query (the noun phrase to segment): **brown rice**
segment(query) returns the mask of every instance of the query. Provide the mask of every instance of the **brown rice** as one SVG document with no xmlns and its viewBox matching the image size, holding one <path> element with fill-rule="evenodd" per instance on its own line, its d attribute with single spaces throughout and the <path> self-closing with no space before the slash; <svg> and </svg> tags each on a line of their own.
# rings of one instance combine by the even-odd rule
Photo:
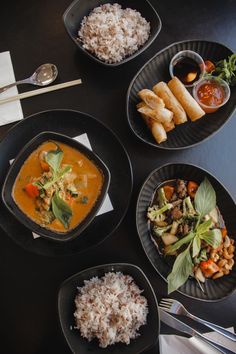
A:
<svg viewBox="0 0 236 354">
<path fill-rule="evenodd" d="M 150 24 L 141 15 L 137 10 L 129 9 L 131 8 L 122 9 L 120 5 L 116 3 L 112 5 L 108 3 L 92 9 L 94 10 L 87 16 L 83 18 L 78 34 L 78 38 L 83 44 L 83 48 L 94 54 L 101 60 L 110 63 L 114 63 L 119 62 L 127 56 L 131 55 L 148 40 L 150 33 Z"/>
<path fill-rule="evenodd" d="M 133 278 L 120 272 L 115 273 L 111 272 L 105 274 L 102 278 L 94 277 L 88 281 L 84 281 L 84 286 L 77 289 L 79 292 L 75 299 L 76 310 L 74 314 L 76 322 L 76 327 L 80 330 L 82 337 L 86 338 L 90 341 L 94 338 L 98 339 L 100 347 L 105 348 L 110 345 L 120 342 L 129 344 L 131 340 L 139 336 L 138 331 L 141 325 L 145 324 L 148 311 L 147 302 L 146 298 L 140 294 L 142 292 L 134 282 Z"/>
</svg>

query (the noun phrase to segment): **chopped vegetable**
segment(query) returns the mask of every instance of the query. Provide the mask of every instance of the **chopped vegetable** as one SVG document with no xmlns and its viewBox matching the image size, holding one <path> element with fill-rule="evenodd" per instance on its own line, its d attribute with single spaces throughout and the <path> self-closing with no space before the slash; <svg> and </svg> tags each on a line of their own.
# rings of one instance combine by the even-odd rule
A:
<svg viewBox="0 0 236 354">
<path fill-rule="evenodd" d="M 197 214 L 192 203 L 190 196 L 186 197 L 183 201 L 183 215 L 189 217 L 189 216 L 193 216 Z"/>
<path fill-rule="evenodd" d="M 204 60 L 205 68 L 206 73 L 210 73 L 215 70 L 215 64 L 209 60 L 206 60 L 205 62 Z"/>
<path fill-rule="evenodd" d="M 163 188 L 164 190 L 165 196 L 168 201 L 170 201 L 173 195 L 174 191 L 174 187 L 169 185 L 165 185 Z"/>
<path fill-rule="evenodd" d="M 167 246 L 168 246 L 178 241 L 178 238 L 176 236 L 169 233 L 163 233 L 162 238 L 163 243 Z"/>
<path fill-rule="evenodd" d="M 160 237 L 162 236 L 162 234 L 170 230 L 171 229 L 171 225 L 167 225 L 169 226 L 162 227 L 154 226 L 153 231 L 155 235 L 155 236 Z"/>
<path fill-rule="evenodd" d="M 164 220 L 165 218 L 163 214 L 166 211 L 172 208 L 174 206 L 170 203 L 167 204 L 163 206 L 163 207 L 159 209 L 158 206 L 154 205 L 153 207 L 149 207 L 148 209 L 148 213 L 147 214 L 148 218 L 152 221 L 157 221 Z"/>
<path fill-rule="evenodd" d="M 226 228 L 222 228 L 221 230 L 222 238 L 225 238 L 227 234 L 227 229 Z"/>
<path fill-rule="evenodd" d="M 39 190 L 37 186 L 32 183 L 28 183 L 25 187 L 25 189 L 26 193 L 30 196 L 28 197 L 35 198 L 39 196 Z"/>
<path fill-rule="evenodd" d="M 197 190 L 198 188 L 198 184 L 193 181 L 189 181 L 187 187 L 188 193 L 191 198 L 194 198 Z"/>
<path fill-rule="evenodd" d="M 168 201 L 165 194 L 164 188 L 160 188 L 158 191 L 158 201 L 159 205 L 161 208 L 167 204 L 168 202 Z"/>
<path fill-rule="evenodd" d="M 219 271 L 219 267 L 217 265 L 212 259 L 208 259 L 207 261 L 202 261 L 200 264 L 200 266 L 201 270 L 206 278 L 208 278 L 212 276 L 215 273 Z"/>
</svg>

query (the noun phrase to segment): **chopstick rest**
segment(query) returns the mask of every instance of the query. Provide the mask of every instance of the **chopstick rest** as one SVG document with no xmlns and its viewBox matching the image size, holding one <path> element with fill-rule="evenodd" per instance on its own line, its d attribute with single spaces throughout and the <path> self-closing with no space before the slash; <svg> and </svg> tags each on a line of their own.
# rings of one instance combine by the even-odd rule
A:
<svg viewBox="0 0 236 354">
<path fill-rule="evenodd" d="M 75 80 L 59 84 L 47 87 L 34 90 L 26 92 L 10 97 L 3 99 L 0 100 L 0 105 L 3 104 L 14 101 L 38 95 L 57 90 L 73 86 L 83 83 L 81 79 L 76 79 L 78 80 Z"/>
</svg>

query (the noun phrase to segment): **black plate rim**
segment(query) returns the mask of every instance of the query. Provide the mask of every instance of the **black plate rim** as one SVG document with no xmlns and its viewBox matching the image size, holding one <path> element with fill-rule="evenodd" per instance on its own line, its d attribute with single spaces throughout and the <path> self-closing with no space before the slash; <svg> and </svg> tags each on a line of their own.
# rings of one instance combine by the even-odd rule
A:
<svg viewBox="0 0 236 354">
<path fill-rule="evenodd" d="M 144 64 L 135 75 L 131 81 L 128 88 L 126 96 L 126 114 L 129 126 L 133 134 L 140 140 L 144 143 L 149 145 L 158 149 L 175 151 L 178 150 L 182 150 L 194 147 L 213 137 L 216 134 L 226 125 L 234 114 L 236 110 L 236 104 L 234 108 L 234 109 L 221 126 L 215 131 L 211 133 L 206 137 L 199 141 L 190 145 L 178 147 L 165 147 L 160 144 L 154 143 L 147 141 L 137 134 L 136 133 L 133 128 L 130 121 L 129 114 L 129 99 L 131 90 L 134 83 L 136 79 L 145 66 L 149 64 L 155 57 L 159 55 L 173 46 L 180 44 L 195 42 L 202 42 L 214 44 L 218 45 L 223 46 L 227 49 L 233 53 L 234 52 L 232 49 L 225 45 L 219 42 L 215 41 L 210 41 L 202 39 L 193 39 L 189 40 L 185 40 L 174 42 L 159 51 L 153 56 L 145 63 Z"/>
<path fill-rule="evenodd" d="M 142 350 L 142 352 L 147 350 L 151 348 L 156 345 L 159 339 L 161 323 L 160 322 L 160 313 L 156 294 L 149 279 L 143 270 L 138 266 L 134 264 L 125 262 L 114 262 L 116 263 L 111 263 L 101 264 L 92 267 L 86 268 L 72 275 L 64 280 L 59 286 L 57 292 L 57 312 L 61 330 L 63 334 L 65 340 L 72 352 L 73 352 L 73 348 L 71 347 L 70 343 L 67 339 L 67 336 L 65 335 L 64 328 L 62 324 L 60 313 L 60 306 L 59 304 L 61 295 L 61 291 L 65 284 L 69 283 L 72 280 L 82 274 L 96 269 L 98 270 L 102 268 L 109 267 L 118 266 L 122 267 L 133 268 L 137 270 L 141 273 L 149 287 L 152 293 L 154 301 L 155 301 L 156 305 L 156 310 L 158 317 L 157 321 L 158 323 L 159 332 L 156 337 L 155 343 L 149 346 Z"/>
<path fill-rule="evenodd" d="M 58 133 L 51 131 L 43 131 L 32 138 L 19 152 L 9 169 L 2 187 L 1 197 L 3 202 L 7 208 L 16 219 L 29 229 L 42 237 L 49 239 L 56 242 L 66 242 L 80 236 L 83 232 L 90 224 L 93 220 L 97 212 L 99 211 L 106 196 L 109 188 L 111 176 L 110 172 L 108 168 L 101 158 L 95 153 L 79 142 L 75 140 L 73 144 L 78 146 L 78 151 L 82 151 L 85 156 L 91 160 L 92 156 L 100 165 L 99 167 L 102 172 L 104 176 L 104 185 L 102 186 L 101 193 L 94 205 L 87 216 L 78 224 L 72 229 L 64 233 L 57 232 L 43 227 L 35 222 L 32 218 L 32 221 L 19 207 L 11 194 L 11 203 L 13 203 L 18 210 L 22 217 L 19 215 L 15 215 L 11 207 L 5 198 L 5 190 L 8 183 L 11 175 L 14 174 L 15 167 L 18 162 L 18 160 L 22 158 L 22 155 L 31 149 L 32 144 L 36 143 L 41 140 L 42 136 L 49 140 L 65 138 L 68 141 L 74 139 L 64 134 Z M 21 171 L 19 167 L 17 174 Z M 29 221 L 31 226 L 29 226 Z"/>
<path fill-rule="evenodd" d="M 79 0 L 74 0 L 67 8 L 64 12 L 62 17 L 64 26 L 68 35 L 76 45 L 77 48 L 91 59 L 100 64 L 101 64 L 106 67 L 117 67 L 126 63 L 133 59 L 134 59 L 141 54 L 147 49 L 148 49 L 157 37 L 160 32 L 162 28 L 162 22 L 160 17 L 158 13 L 153 6 L 149 1 L 150 0 L 144 0 L 149 6 L 152 10 L 158 20 L 159 24 L 159 28 L 153 36 L 149 43 L 145 47 L 145 44 L 133 54 L 130 56 L 117 63 L 107 63 L 94 56 L 94 55 L 84 49 L 83 48 L 82 46 L 78 45 L 78 42 L 75 37 L 72 36 L 67 27 L 66 22 L 66 18 L 71 9 Z"/>
<path fill-rule="evenodd" d="M 130 181 L 130 188 L 129 193 L 127 196 L 128 201 L 123 211 L 123 214 L 119 221 L 116 225 L 103 239 L 96 243 L 87 247 L 87 248 L 73 252 L 73 255 L 77 254 L 81 254 L 92 250 L 100 245 L 111 235 L 116 231 L 122 222 L 126 215 L 129 207 L 133 190 L 133 169 L 130 157 L 124 145 L 120 139 L 114 131 L 108 126 L 101 121 L 90 114 L 80 111 L 74 109 L 60 108 L 51 109 L 45 110 L 38 112 L 32 114 L 24 118 L 17 123 L 8 130 L 0 142 L 0 147 L 4 142 L 6 138 L 7 140 L 8 135 L 19 125 L 24 123 L 24 121 L 33 117 L 41 114 L 45 114 L 49 112 L 72 112 L 76 114 L 81 114 L 96 122 L 101 125 L 107 130 L 108 130 L 110 134 L 114 136 L 120 145 L 123 150 L 125 155 L 126 155 L 127 161 L 129 165 Z M 13 242 L 15 242 L 13 238 L 7 234 L 7 230 L 1 224 L 0 227 L 8 236 Z M 64 253 L 59 255 L 55 255 L 56 258 L 65 257 Z M 26 249 L 23 247 L 26 251 L 32 253 L 36 253 Z M 19 244 L 16 245 L 20 247 Z M 46 256 L 41 254 L 40 254 L 42 256 Z"/>
<path fill-rule="evenodd" d="M 193 164 L 178 162 L 173 162 L 175 163 L 170 163 L 164 164 L 150 172 L 148 176 L 145 180 L 140 189 L 140 191 L 138 195 L 136 206 L 136 229 L 143 249 L 149 261 L 159 276 L 164 280 L 167 285 L 167 280 L 156 267 L 150 258 L 145 248 L 141 237 L 139 232 L 137 219 L 139 200 L 140 202 L 141 195 L 145 186 L 147 182 L 151 177 L 154 174 L 165 167 L 177 165 L 182 165 L 196 168 L 208 174 L 220 184 L 230 196 L 232 200 L 236 207 L 236 202 L 234 198 L 227 188 L 225 187 L 223 183 L 210 172 L 204 168 L 201 167 L 197 165 Z M 231 296 L 232 296 L 232 294 L 236 292 L 236 287 L 226 295 L 218 299 L 211 300 L 209 299 L 201 299 L 191 295 L 187 294 L 182 291 L 177 289 L 175 292 L 177 292 L 191 299 L 208 303 L 214 303 L 225 300 L 227 298 Z"/>
</svg>

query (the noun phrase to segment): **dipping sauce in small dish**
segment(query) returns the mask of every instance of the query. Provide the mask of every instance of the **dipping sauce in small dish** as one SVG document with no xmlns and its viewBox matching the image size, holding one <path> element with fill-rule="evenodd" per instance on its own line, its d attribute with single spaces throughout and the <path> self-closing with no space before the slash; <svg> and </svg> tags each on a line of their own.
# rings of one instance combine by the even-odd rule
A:
<svg viewBox="0 0 236 354">
<path fill-rule="evenodd" d="M 230 96 L 230 89 L 228 85 L 224 80 L 211 76 L 201 80 L 201 81 L 194 86 L 193 91 L 193 95 L 195 99 L 206 113 L 214 112 L 222 106 L 227 102 Z"/>
<path fill-rule="evenodd" d="M 198 82 L 201 77 L 205 71 L 205 65 L 203 60 L 201 56 L 197 53 L 193 51 L 188 50 L 184 50 L 177 53 L 171 60 L 169 68 L 170 74 L 172 78 L 175 76 L 187 87 L 191 87 L 194 83 Z"/>
</svg>

